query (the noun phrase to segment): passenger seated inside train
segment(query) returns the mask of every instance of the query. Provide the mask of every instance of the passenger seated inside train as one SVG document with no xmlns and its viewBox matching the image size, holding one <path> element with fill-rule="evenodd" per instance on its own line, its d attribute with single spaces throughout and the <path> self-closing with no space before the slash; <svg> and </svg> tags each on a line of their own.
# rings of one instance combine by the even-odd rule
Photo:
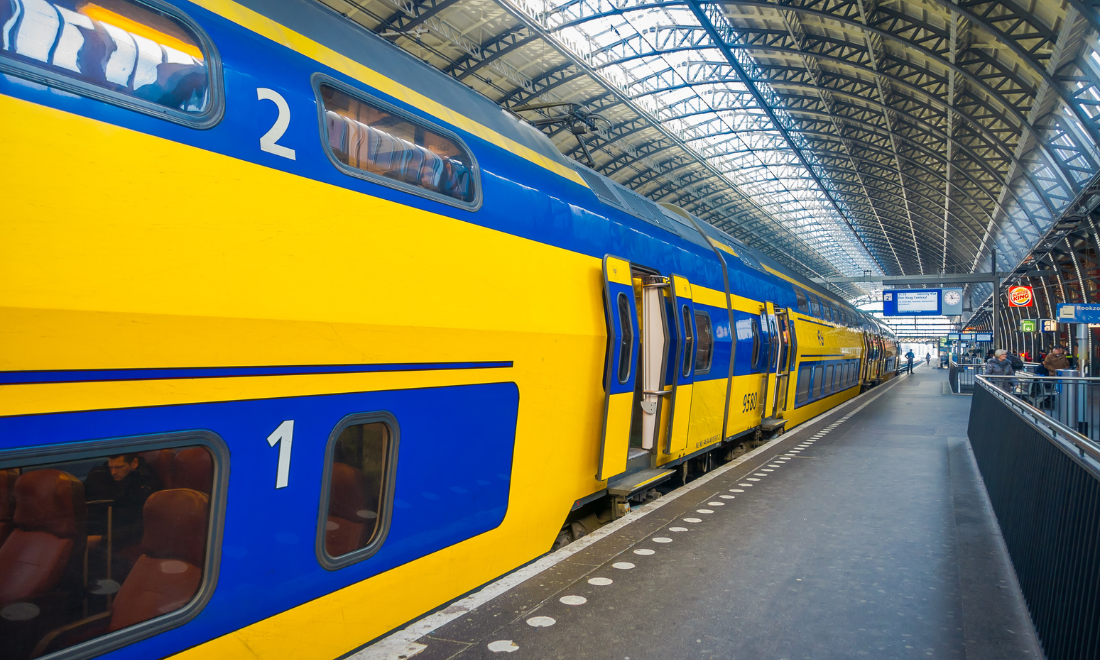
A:
<svg viewBox="0 0 1100 660">
<path fill-rule="evenodd" d="M 199 445 L 137 453 L 115 454 L 42 464 L 30 464 L 0 469 L 0 604 L 0 660 L 21 660 L 37 657 L 180 609 L 194 598 L 202 581 L 208 535 L 209 506 L 215 466 L 210 451 Z"/>
</svg>

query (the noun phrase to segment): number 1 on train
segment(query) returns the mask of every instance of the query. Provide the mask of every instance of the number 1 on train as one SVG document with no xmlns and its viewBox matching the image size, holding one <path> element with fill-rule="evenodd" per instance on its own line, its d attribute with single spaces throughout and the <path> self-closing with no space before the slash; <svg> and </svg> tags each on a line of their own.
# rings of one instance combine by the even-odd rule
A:
<svg viewBox="0 0 1100 660">
<path fill-rule="evenodd" d="M 267 438 L 269 446 L 273 447 L 279 443 L 279 452 L 277 472 L 276 489 L 285 488 L 288 484 L 293 436 L 294 420 L 285 420 Z"/>
</svg>

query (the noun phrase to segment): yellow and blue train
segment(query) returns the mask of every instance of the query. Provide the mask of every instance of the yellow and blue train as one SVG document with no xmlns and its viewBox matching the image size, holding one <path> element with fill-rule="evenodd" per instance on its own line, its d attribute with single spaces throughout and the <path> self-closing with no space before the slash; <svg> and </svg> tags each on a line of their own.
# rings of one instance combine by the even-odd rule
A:
<svg viewBox="0 0 1100 660">
<path fill-rule="evenodd" d="M 654 203 L 561 156 L 537 129 L 317 3 L 301 0 L 0 0 L 0 106 L 5 203 L 0 244 L 0 657 L 334 658 L 544 553 L 577 512 L 609 503 L 620 507 L 670 473 L 682 478 L 766 434 L 796 426 L 896 373 L 897 343 L 875 320 L 679 208 Z"/>
</svg>

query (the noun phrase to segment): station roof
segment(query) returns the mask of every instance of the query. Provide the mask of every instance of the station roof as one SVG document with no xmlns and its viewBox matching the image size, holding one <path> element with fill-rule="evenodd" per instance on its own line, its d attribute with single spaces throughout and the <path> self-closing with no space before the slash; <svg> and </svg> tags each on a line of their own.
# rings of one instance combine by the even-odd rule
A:
<svg viewBox="0 0 1100 660">
<path fill-rule="evenodd" d="M 1100 17 L 1092 1 L 796 0 L 792 2 L 665 0 L 318 0 L 541 127 L 562 152 L 654 200 L 678 205 L 808 277 L 987 272 L 994 247 L 1003 266 L 1020 265 L 1062 217 L 1100 201 L 1100 57 L 1096 40 Z M 867 284 L 830 285 L 850 300 L 868 292 Z M 990 285 L 973 285 L 975 295 L 989 295 Z M 573 134 L 577 124 L 587 125 L 587 134 Z"/>
</svg>

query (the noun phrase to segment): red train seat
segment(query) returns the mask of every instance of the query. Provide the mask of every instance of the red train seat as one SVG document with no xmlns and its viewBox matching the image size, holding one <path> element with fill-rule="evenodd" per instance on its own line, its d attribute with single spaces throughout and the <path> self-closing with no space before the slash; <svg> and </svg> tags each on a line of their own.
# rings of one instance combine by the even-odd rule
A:
<svg viewBox="0 0 1100 660">
<path fill-rule="evenodd" d="M 150 496 L 144 507 L 145 524 L 142 545 L 144 551 L 125 580 L 115 599 L 108 631 L 115 631 L 179 609 L 193 598 L 201 584 L 206 545 L 209 498 L 204 494 L 192 489 L 171 489 L 157 492 Z"/>
<path fill-rule="evenodd" d="M 62 471 L 49 469 L 32 471 L 22 475 L 15 482 L 15 509 L 13 519 L 14 529 L 0 548 L 0 603 L 29 598 L 45 593 L 58 585 L 76 549 L 82 552 L 83 543 L 78 541 L 78 534 L 84 534 L 83 526 L 86 515 L 83 484 L 73 476 Z"/>
<path fill-rule="evenodd" d="M 15 508 L 14 486 L 19 474 L 18 469 L 5 469 L 0 471 L 0 547 L 15 528 L 13 517 Z"/>
<path fill-rule="evenodd" d="M 373 534 L 376 523 L 372 506 L 368 499 L 366 479 L 361 471 L 344 463 L 334 462 L 332 471 L 330 489 L 330 501 L 326 527 L 326 549 L 329 555 L 334 557 L 349 553 L 365 546 Z"/>
<path fill-rule="evenodd" d="M 161 449 L 149 451 L 139 453 L 138 456 L 142 457 L 156 475 L 160 480 L 163 488 L 173 488 L 172 481 L 173 460 L 176 453 L 173 449 Z"/>
<path fill-rule="evenodd" d="M 171 488 L 179 488 L 192 489 L 210 495 L 212 491 L 214 467 L 211 455 L 207 449 L 195 446 L 183 449 L 174 454 L 172 466 L 172 477 Z"/>
</svg>

